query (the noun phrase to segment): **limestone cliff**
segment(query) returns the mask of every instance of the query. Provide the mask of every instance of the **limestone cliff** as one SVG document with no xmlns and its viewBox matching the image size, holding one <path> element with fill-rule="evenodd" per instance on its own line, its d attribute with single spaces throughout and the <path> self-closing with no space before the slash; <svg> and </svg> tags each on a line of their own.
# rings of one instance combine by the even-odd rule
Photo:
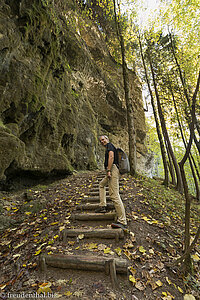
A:
<svg viewBox="0 0 200 300">
<path fill-rule="evenodd" d="M 38 174 L 69 173 L 74 169 L 93 169 L 100 165 L 102 160 L 102 150 L 98 143 L 98 135 L 102 133 L 107 134 L 116 145 L 127 149 L 127 128 L 121 67 L 113 60 L 108 51 L 100 33 L 94 25 L 86 23 L 76 12 L 76 8 L 71 1 L 21 0 L 1 0 L 0 13 L 0 134 L 0 180 L 4 180 L 8 176 L 26 171 Z M 140 84 L 135 73 L 130 71 L 129 75 L 131 90 L 131 95 L 135 111 L 135 120 L 137 132 L 137 141 L 138 157 L 145 154 L 144 140 L 145 136 L 145 123 Z"/>
</svg>

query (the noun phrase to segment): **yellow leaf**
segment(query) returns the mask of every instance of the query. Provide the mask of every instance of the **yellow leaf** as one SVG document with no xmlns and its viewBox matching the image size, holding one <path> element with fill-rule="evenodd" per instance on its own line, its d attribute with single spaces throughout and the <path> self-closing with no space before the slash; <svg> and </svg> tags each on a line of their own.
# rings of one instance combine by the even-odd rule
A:
<svg viewBox="0 0 200 300">
<path fill-rule="evenodd" d="M 138 281 L 140 282 L 136 282 L 135 287 L 141 291 L 143 291 L 145 288 L 144 284 L 142 283 L 144 282 Z"/>
<path fill-rule="evenodd" d="M 26 215 L 30 215 L 32 213 L 30 212 L 25 212 Z"/>
<path fill-rule="evenodd" d="M 63 294 L 66 295 L 68 297 L 72 295 L 72 292 L 68 291 Z"/>
<path fill-rule="evenodd" d="M 153 224 L 157 224 L 160 223 L 156 220 L 153 220 L 152 222 Z"/>
<path fill-rule="evenodd" d="M 136 280 L 134 276 L 133 275 L 129 275 L 129 281 L 131 281 L 134 285 L 136 282 Z"/>
<path fill-rule="evenodd" d="M 178 291 L 181 293 L 183 293 L 183 291 L 178 285 Z"/>
<path fill-rule="evenodd" d="M 151 220 L 150 219 L 146 217 L 142 217 L 143 220 L 147 221 Z"/>
<path fill-rule="evenodd" d="M 134 275 L 135 275 L 137 271 L 136 272 L 136 268 L 135 270 L 132 266 L 130 268 L 129 266 L 129 270 L 133 276 Z"/>
<path fill-rule="evenodd" d="M 20 243 L 16 246 L 13 247 L 13 249 L 16 249 L 20 247 L 26 243 L 27 241 L 26 239 L 25 241 Z"/>
<path fill-rule="evenodd" d="M 3 286 L 0 286 L 1 291 L 2 290 L 8 285 L 2 285 Z"/>
<path fill-rule="evenodd" d="M 149 249 L 149 253 L 152 254 L 154 254 L 154 250 L 153 249 Z"/>
<path fill-rule="evenodd" d="M 45 282 L 41 284 L 40 283 L 39 287 L 43 287 L 47 286 L 50 287 L 51 285 L 51 283 L 46 282 L 45 284 Z"/>
<path fill-rule="evenodd" d="M 37 250 L 40 250 L 43 246 L 47 244 L 46 242 L 42 244 L 38 247 L 37 246 Z"/>
<path fill-rule="evenodd" d="M 16 258 L 21 256 L 21 254 L 17 254 L 13 255 L 13 258 Z"/>
<path fill-rule="evenodd" d="M 191 256 L 194 261 L 200 261 L 200 258 L 197 254 L 196 252 L 195 254 Z"/>
<path fill-rule="evenodd" d="M 121 253 L 122 251 L 120 247 L 116 248 L 115 250 L 119 257 L 120 255 L 121 257 Z"/>
<path fill-rule="evenodd" d="M 52 293 L 52 291 L 49 286 L 43 286 L 45 287 L 40 287 L 37 291 L 38 294 L 45 293 L 43 294 Z"/>
<path fill-rule="evenodd" d="M 58 222 L 54 222 L 49 225 L 54 225 L 58 224 Z"/>
<path fill-rule="evenodd" d="M 160 287 L 164 284 L 159 280 L 155 282 L 157 283 L 156 284 Z"/>
<path fill-rule="evenodd" d="M 108 246 L 108 248 L 104 249 L 104 253 L 107 254 L 111 252 L 111 250 Z"/>
<path fill-rule="evenodd" d="M 123 247 L 126 248 L 133 248 L 135 246 L 131 243 L 133 242 L 128 242 L 124 244 Z"/>
<path fill-rule="evenodd" d="M 81 247 L 79 246 L 74 249 L 77 250 Z"/>
<path fill-rule="evenodd" d="M 54 239 L 56 239 L 60 236 L 56 235 L 55 234 Z"/>
<path fill-rule="evenodd" d="M 65 229 L 65 226 L 60 226 L 62 227 L 59 227 L 60 232 L 61 231 Z"/>
<path fill-rule="evenodd" d="M 169 295 L 165 292 L 162 292 L 162 295 L 167 296 Z"/>
<path fill-rule="evenodd" d="M 132 256 L 130 252 L 128 250 L 124 250 L 124 253 L 126 257 L 130 260 L 131 260 Z"/>
<path fill-rule="evenodd" d="M 95 243 L 91 243 L 87 245 L 89 246 L 87 248 L 90 250 L 98 248 L 97 244 Z"/>
<path fill-rule="evenodd" d="M 141 247 L 140 245 L 139 250 L 141 253 L 145 253 L 146 251 L 143 247 L 142 245 Z"/>
<path fill-rule="evenodd" d="M 36 251 L 35 256 L 41 254 L 39 253 L 43 250 L 39 249 L 40 250 Z"/>
<path fill-rule="evenodd" d="M 84 238 L 84 234 L 80 234 L 79 236 L 78 234 L 78 239 L 80 239 L 80 240 Z"/>
<path fill-rule="evenodd" d="M 44 217 L 43 220 L 47 220 L 47 217 Z"/>
<path fill-rule="evenodd" d="M 169 285 L 171 285 L 172 284 L 171 279 L 170 281 L 168 277 L 166 277 L 166 280 Z"/>
<path fill-rule="evenodd" d="M 75 241 L 68 241 L 68 244 L 73 246 L 75 243 Z"/>
</svg>

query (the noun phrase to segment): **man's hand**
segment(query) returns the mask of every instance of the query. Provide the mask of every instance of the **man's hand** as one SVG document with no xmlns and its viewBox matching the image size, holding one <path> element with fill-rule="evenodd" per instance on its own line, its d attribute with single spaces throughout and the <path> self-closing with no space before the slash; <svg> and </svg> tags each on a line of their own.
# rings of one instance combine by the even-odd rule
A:
<svg viewBox="0 0 200 300">
<path fill-rule="evenodd" d="M 107 176 L 110 180 L 111 176 L 111 171 L 108 171 L 107 174 Z"/>
</svg>

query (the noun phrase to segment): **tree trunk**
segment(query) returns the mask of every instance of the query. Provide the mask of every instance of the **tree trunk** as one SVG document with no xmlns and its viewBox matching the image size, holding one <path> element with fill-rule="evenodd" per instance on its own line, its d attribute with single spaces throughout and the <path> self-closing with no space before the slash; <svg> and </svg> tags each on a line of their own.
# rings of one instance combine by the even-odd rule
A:
<svg viewBox="0 0 200 300">
<path fill-rule="evenodd" d="M 151 103 L 153 110 L 154 117 L 156 125 L 157 134 L 160 145 L 161 152 L 164 169 L 164 175 L 165 173 L 163 185 L 167 186 L 169 185 L 169 174 L 167 162 L 167 157 L 165 149 L 165 147 L 161 131 L 156 108 L 155 105 L 154 99 L 150 84 L 148 76 L 147 70 L 143 53 L 142 46 L 141 42 L 140 35 L 138 35 L 139 43 L 140 47 L 140 51 L 144 69 L 145 72 L 145 76 L 149 91 L 151 98 Z"/>
<path fill-rule="evenodd" d="M 183 188 L 181 176 L 179 167 L 175 156 L 173 151 L 171 143 L 169 137 L 165 122 L 164 116 L 163 114 L 159 96 L 154 72 L 150 55 L 149 48 L 148 51 L 148 58 L 149 60 L 152 77 L 155 91 L 157 103 L 159 116 L 161 124 L 162 132 L 168 146 L 169 152 L 171 156 L 174 166 L 176 174 L 177 182 L 177 183 L 176 187 L 179 192 L 183 192 Z"/>
<path fill-rule="evenodd" d="M 167 150 L 168 158 L 168 165 L 171 177 L 171 181 L 172 179 L 171 183 L 175 186 L 176 186 L 176 177 L 175 175 L 173 163 L 171 158 L 167 143 L 166 142 L 165 140 L 165 145 Z"/>
<path fill-rule="evenodd" d="M 187 145 L 186 147 L 186 142 L 184 136 L 181 124 L 178 111 L 176 104 L 176 103 L 173 92 L 171 86 L 170 89 L 172 96 L 173 101 L 175 110 L 176 112 L 177 119 L 179 127 L 179 128 L 181 135 L 185 148 L 186 149 Z M 194 181 L 196 190 L 196 196 L 197 200 L 200 200 L 200 193 L 198 181 L 196 176 L 192 161 L 190 157 L 190 154 L 189 156 L 189 162 L 190 166 Z"/>
<path fill-rule="evenodd" d="M 179 73 L 179 75 L 182 85 L 185 97 L 187 101 L 189 107 L 189 109 L 191 105 L 190 101 L 190 98 L 188 92 L 186 88 L 185 83 L 181 69 L 180 65 L 177 58 L 173 44 L 173 41 L 171 33 L 168 35 L 170 36 L 171 44 L 172 53 L 174 57 Z M 194 134 L 194 141 L 199 152 L 200 155 L 200 141 L 197 140 L 195 133 Z M 199 135 L 200 135 L 200 128 L 195 114 L 194 118 L 194 122 Z M 192 114 L 191 110 L 190 109 L 190 114 Z"/>
<path fill-rule="evenodd" d="M 133 176 L 136 172 L 136 134 L 133 115 L 133 108 L 129 93 L 129 85 L 128 70 L 125 58 L 125 49 L 123 35 L 122 35 L 120 23 L 117 17 L 115 0 L 113 0 L 114 7 L 115 21 L 118 40 L 119 40 L 121 49 L 122 61 L 123 76 L 124 86 L 125 97 L 127 112 L 128 133 L 129 137 L 129 152 L 130 168 L 130 172 Z"/>
<path fill-rule="evenodd" d="M 185 154 L 183 158 L 179 164 L 181 172 L 183 183 L 185 198 L 186 199 L 185 206 L 185 252 L 187 252 L 190 246 L 190 207 L 191 205 L 188 191 L 188 187 L 185 175 L 184 166 L 185 163 L 189 155 L 194 137 L 194 133 L 195 115 L 195 107 L 197 95 L 199 89 L 200 81 L 200 71 L 199 74 L 195 91 L 193 95 L 191 115 L 192 119 L 190 127 L 190 138 L 188 144 L 186 148 Z M 184 268 L 187 273 L 188 273 L 192 272 L 192 268 L 191 259 L 190 255 L 188 255 L 184 262 Z"/>
</svg>

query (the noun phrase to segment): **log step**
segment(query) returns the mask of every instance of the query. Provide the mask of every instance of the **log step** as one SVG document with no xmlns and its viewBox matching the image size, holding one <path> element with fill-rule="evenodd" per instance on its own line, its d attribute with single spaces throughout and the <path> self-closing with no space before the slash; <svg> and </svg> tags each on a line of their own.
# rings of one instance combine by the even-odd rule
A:
<svg viewBox="0 0 200 300">
<path fill-rule="evenodd" d="M 99 238 L 112 239 L 116 239 L 116 241 L 119 241 L 119 239 L 123 239 L 124 237 L 124 231 L 121 229 L 113 229 L 105 228 L 103 229 L 67 229 L 63 230 L 62 234 L 63 236 L 63 241 L 65 242 L 67 241 L 67 237 L 77 237 L 81 234 L 85 235 L 84 236 L 84 238 Z"/>
<path fill-rule="evenodd" d="M 94 184 L 91 188 L 90 190 L 93 191 L 99 191 L 99 184 Z M 122 184 L 119 184 L 119 187 L 122 188 L 123 188 Z M 106 190 L 108 190 L 108 186 L 106 186 Z"/>
<path fill-rule="evenodd" d="M 88 196 L 99 196 L 99 191 L 89 191 L 88 194 Z M 106 195 L 109 195 L 109 193 L 106 189 Z M 120 189 L 119 193 L 122 194 L 122 192 Z"/>
<path fill-rule="evenodd" d="M 65 269 L 72 269 L 83 270 L 88 271 L 86 270 L 101 271 L 105 272 L 104 271 L 108 274 L 109 274 L 108 266 L 110 261 L 112 260 L 115 264 L 117 274 L 118 273 L 120 273 L 127 274 L 128 266 L 128 264 L 126 260 L 122 259 L 112 258 L 112 259 L 105 257 L 94 256 L 88 255 L 87 256 L 81 255 L 66 255 L 60 254 L 50 255 L 42 254 L 40 257 L 40 267 L 42 271 L 45 271 L 46 267 L 47 266 L 48 266 Z"/>
<path fill-rule="evenodd" d="M 88 221 L 95 220 L 93 221 L 102 220 L 114 220 L 116 215 L 116 213 L 108 212 L 110 213 L 91 213 L 79 214 L 75 214 L 71 215 L 73 221 L 74 220 L 81 220 Z"/>
<path fill-rule="evenodd" d="M 99 204 L 100 203 L 88 203 L 86 204 L 78 205 L 76 208 L 76 210 L 82 210 L 80 211 L 85 210 L 94 210 L 100 207 Z M 107 205 L 108 209 L 114 209 L 114 207 L 113 203 L 108 203 Z"/>
<path fill-rule="evenodd" d="M 85 197 L 81 199 L 81 202 L 100 202 L 100 200 L 99 196 L 94 196 L 90 197 L 89 195 L 89 197 Z M 106 197 L 107 201 L 111 201 L 109 198 L 108 194 Z"/>
</svg>

